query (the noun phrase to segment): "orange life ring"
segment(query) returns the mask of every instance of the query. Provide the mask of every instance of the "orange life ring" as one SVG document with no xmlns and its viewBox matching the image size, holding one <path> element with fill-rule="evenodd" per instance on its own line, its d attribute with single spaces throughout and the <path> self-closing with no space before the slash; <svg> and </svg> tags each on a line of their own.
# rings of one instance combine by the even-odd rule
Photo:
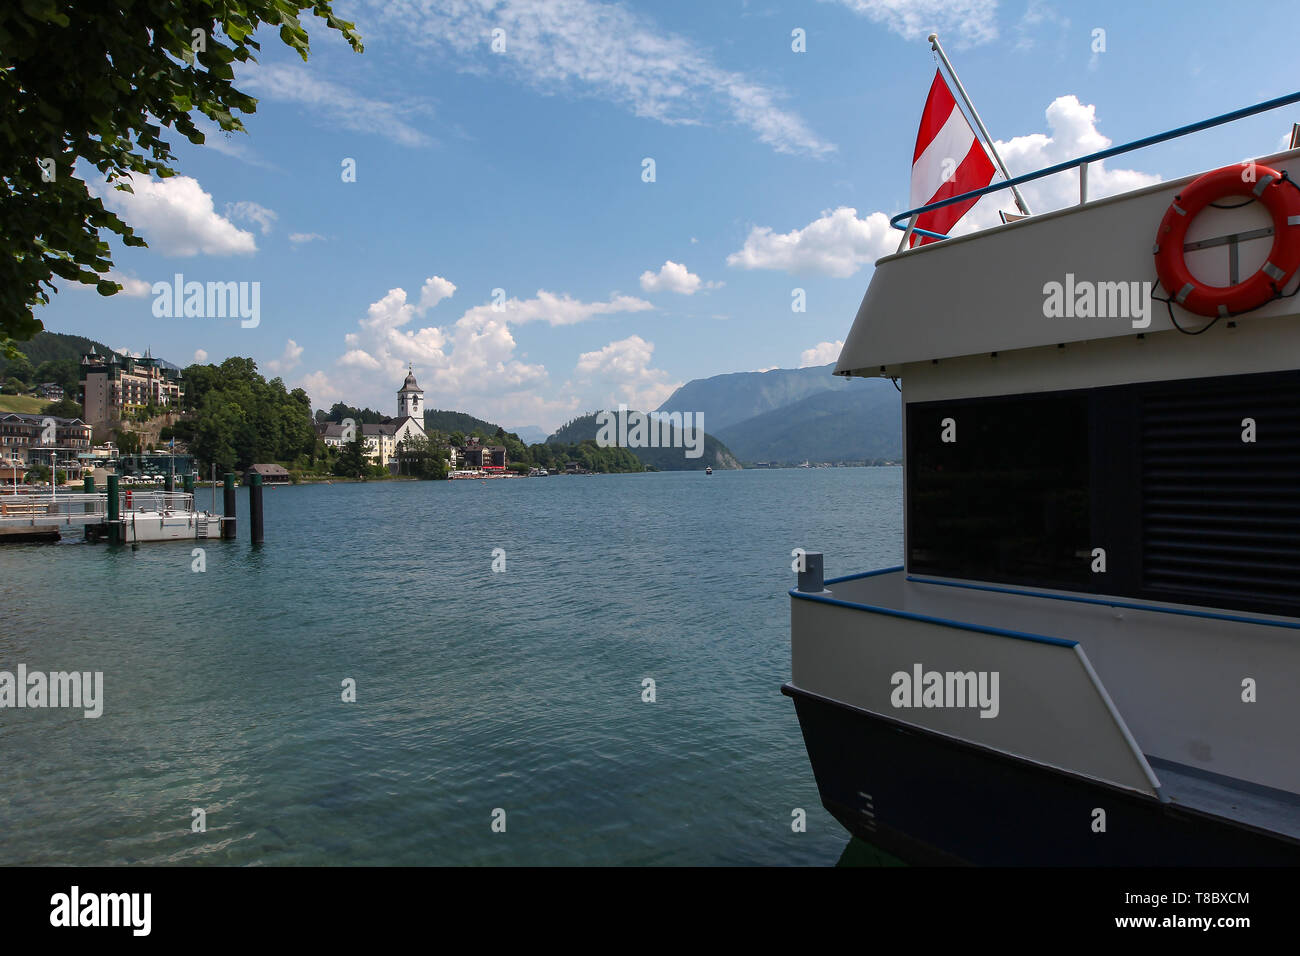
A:
<svg viewBox="0 0 1300 956">
<path fill-rule="evenodd" d="M 1160 223 L 1154 251 L 1157 275 L 1174 302 L 1193 313 L 1210 317 L 1219 317 L 1242 313 L 1258 308 L 1277 296 L 1300 267 L 1300 190 L 1277 170 L 1261 165 L 1253 165 L 1254 178 L 1246 178 L 1247 167 L 1234 165 L 1207 173 L 1193 181 L 1177 195 Z M 1186 233 L 1192 220 L 1209 205 L 1230 196 L 1241 196 L 1262 201 L 1273 221 L 1273 243 L 1264 265 L 1244 281 L 1225 287 L 1210 286 L 1196 279 L 1187 267 L 1183 249 Z"/>
</svg>

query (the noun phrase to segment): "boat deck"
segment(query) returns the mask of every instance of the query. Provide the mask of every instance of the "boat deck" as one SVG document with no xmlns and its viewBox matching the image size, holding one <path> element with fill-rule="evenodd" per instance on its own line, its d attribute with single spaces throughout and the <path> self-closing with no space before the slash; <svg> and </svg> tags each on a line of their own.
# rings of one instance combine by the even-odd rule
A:
<svg viewBox="0 0 1300 956">
<path fill-rule="evenodd" d="M 1105 733 L 1118 753 L 1118 739 L 1102 717 L 1088 720 L 1067 695 L 1088 683 L 1085 678 L 1047 669 L 1048 651 L 1071 650 L 1082 655 L 1095 686 L 1114 714 L 1117 731 L 1146 762 L 1159 781 L 1159 796 L 1171 803 L 1300 839 L 1300 768 L 1294 760 L 1294 728 L 1300 721 L 1300 620 L 1189 606 L 912 576 L 900 567 L 827 581 L 820 595 L 791 591 L 799 611 L 792 620 L 796 677 L 807 676 L 805 690 L 853 703 L 847 696 L 887 690 L 889 675 L 919 662 L 926 667 L 1002 670 L 1003 719 L 1020 723 L 1005 750 L 1032 758 L 1032 745 L 1058 766 L 1085 768 Z M 948 731 L 976 743 L 994 747 L 997 721 L 972 721 Z M 942 711 L 894 711 L 886 700 L 873 707 L 864 699 L 858 704 L 899 719 L 939 721 Z M 857 664 L 856 677 L 845 685 L 835 671 L 850 659 Z"/>
<path fill-rule="evenodd" d="M 1222 777 L 1148 755 L 1148 759 L 1160 779 L 1163 792 L 1171 804 L 1219 817 L 1229 818 L 1246 825 L 1270 832 L 1280 833 L 1300 841 L 1300 796 L 1273 788 L 1261 787 Z"/>
</svg>

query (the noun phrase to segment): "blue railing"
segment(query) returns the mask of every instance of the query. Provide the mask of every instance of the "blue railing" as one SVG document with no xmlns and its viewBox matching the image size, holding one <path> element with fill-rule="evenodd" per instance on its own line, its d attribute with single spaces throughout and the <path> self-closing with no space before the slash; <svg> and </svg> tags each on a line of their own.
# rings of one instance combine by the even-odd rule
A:
<svg viewBox="0 0 1300 956">
<path fill-rule="evenodd" d="M 1165 132 L 1146 137 L 1127 144 L 1112 147 L 1069 161 L 973 190 L 900 213 L 890 219 L 890 226 L 906 232 L 908 227 L 901 222 L 921 214 L 1063 172 L 1114 156 L 1150 146 L 1291 104 L 1300 102 L 1300 91 Z M 947 239 L 947 235 L 913 227 L 911 233 L 936 239 Z"/>
</svg>

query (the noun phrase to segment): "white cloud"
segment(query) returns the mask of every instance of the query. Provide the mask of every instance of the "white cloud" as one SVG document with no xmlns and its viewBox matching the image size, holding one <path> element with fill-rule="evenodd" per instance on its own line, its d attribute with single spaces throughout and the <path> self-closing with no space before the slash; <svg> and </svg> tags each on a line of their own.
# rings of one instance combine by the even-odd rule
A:
<svg viewBox="0 0 1300 956">
<path fill-rule="evenodd" d="M 322 391 L 325 384 L 351 404 L 385 408 L 394 404 L 393 394 L 405 375 L 408 363 L 413 363 L 428 407 L 455 408 L 498 419 L 537 421 L 550 428 L 573 416 L 581 399 L 571 388 L 549 389 L 550 377 L 544 365 L 525 362 L 517 354 L 512 325 L 540 321 L 553 326 L 570 325 L 604 315 L 652 310 L 652 304 L 630 296 L 614 295 L 604 302 L 587 302 L 540 290 L 534 298 L 503 300 L 498 309 L 491 304 L 471 306 L 449 324 L 420 326 L 414 320 L 456 292 L 455 284 L 437 275 L 424 281 L 417 301 L 411 301 L 403 288 L 393 288 L 370 306 L 355 330 L 344 337 L 345 350 L 336 363 L 338 376 L 303 381 L 304 386 Z M 643 385 L 653 386 L 657 379 L 643 380 Z M 557 392 L 563 397 L 546 397 Z"/>
<path fill-rule="evenodd" d="M 299 363 L 304 349 L 292 339 L 288 339 L 282 355 L 278 358 L 267 362 L 265 366 L 268 371 L 275 375 L 282 375 L 294 369 Z"/>
<path fill-rule="evenodd" d="M 225 214 L 228 219 L 242 221 L 251 221 L 258 224 L 263 235 L 268 235 L 271 231 L 273 222 L 279 217 L 275 212 L 252 201 L 244 200 L 233 203 L 227 203 L 225 207 Z"/>
<path fill-rule="evenodd" d="M 151 294 L 151 284 L 147 281 L 125 275 L 115 270 L 110 270 L 100 275 L 100 280 L 108 280 L 118 283 L 123 288 L 115 295 L 129 297 L 145 297 Z M 95 289 L 94 285 L 71 281 L 60 287 L 62 288 L 88 290 Z"/>
<path fill-rule="evenodd" d="M 447 279 L 438 276 L 434 276 L 426 279 L 422 287 L 419 303 L 415 313 L 420 314 L 435 306 L 441 301 L 452 296 L 456 290 L 456 286 Z"/>
<path fill-rule="evenodd" d="M 873 212 L 864 219 L 858 219 L 856 208 L 840 207 L 832 211 L 824 211 L 821 217 L 802 228 L 782 234 L 774 233 L 770 227 L 753 227 L 742 249 L 728 256 L 728 265 L 749 270 L 758 269 L 780 270 L 797 274 L 820 274 L 838 277 L 849 277 L 861 267 L 896 249 L 899 235 L 889 227 L 888 217 L 884 213 Z"/>
<path fill-rule="evenodd" d="M 195 350 L 193 357 L 193 364 L 203 364 L 207 362 L 208 354 L 206 350 L 200 348 Z"/>
<path fill-rule="evenodd" d="M 690 272 L 685 265 L 670 260 L 665 262 L 657 274 L 648 270 L 640 276 L 640 285 L 644 292 L 651 293 L 665 291 L 688 295 L 692 295 L 701 288 L 710 289 L 719 287 L 723 284 L 719 282 L 703 283 L 699 276 Z"/>
<path fill-rule="evenodd" d="M 326 238 L 323 235 L 315 233 L 306 233 L 296 232 L 289 234 L 288 238 L 291 243 L 298 244 L 308 243 L 314 241 L 322 241 Z"/>
<path fill-rule="evenodd" d="M 616 295 L 603 302 L 583 302 L 566 295 L 558 295 L 539 289 L 534 298 L 525 300 L 513 298 L 503 301 L 499 307 L 494 304 L 477 306 L 467 311 L 460 321 L 498 321 L 519 324 L 535 321 L 544 321 L 553 326 L 569 325 L 587 321 L 597 316 L 626 312 L 652 311 L 655 307 L 645 300 L 625 295 Z"/>
<path fill-rule="evenodd" d="M 625 401 L 632 409 L 653 410 L 663 403 L 682 383 L 669 383 L 666 371 L 650 368 L 655 346 L 636 334 L 625 339 L 612 342 L 598 350 L 580 354 L 574 373 L 583 382 L 595 382 L 610 388 L 601 404 L 612 405 Z"/>
<path fill-rule="evenodd" d="M 371 370 L 379 370 L 382 366 L 378 359 L 361 349 L 352 349 L 343 354 L 338 361 L 340 365 L 349 366 Z"/>
<path fill-rule="evenodd" d="M 815 135 L 798 114 L 779 107 L 780 92 L 719 65 L 687 38 L 659 29 L 648 17 L 619 4 L 574 0 L 540 3 L 530 0 L 432 0 L 402 5 L 373 0 L 368 4 L 375 15 L 394 24 L 396 40 L 452 52 L 454 68 L 497 76 L 502 70 L 542 92 L 571 91 L 617 103 L 638 116 L 667 123 L 698 124 L 724 118 L 749 128 L 759 140 L 780 152 L 822 155 L 836 148 Z M 491 52 L 492 30 L 504 29 L 505 51 Z"/>
<path fill-rule="evenodd" d="M 336 402 L 345 400 L 344 393 L 330 378 L 323 370 L 318 370 L 300 378 L 296 387 L 302 387 L 307 393 L 311 401 L 313 409 L 328 409 Z"/>
<path fill-rule="evenodd" d="M 1094 105 L 1083 105 L 1073 94 L 1057 97 L 1044 111 L 1050 134 L 1034 133 L 995 143 L 1012 176 L 1021 175 L 1107 148 L 1113 142 L 1098 130 Z M 1041 213 L 1077 204 L 1079 196 L 1079 171 L 1073 170 L 1023 185 L 1020 189 L 1032 212 Z M 1109 169 L 1104 161 L 1090 164 L 1088 174 L 1088 199 L 1098 199 L 1161 182 L 1161 176 L 1130 169 Z M 981 199 L 952 230 L 953 235 L 966 234 L 1001 222 L 997 210 L 1017 211 L 1009 190 L 991 194 Z"/>
<path fill-rule="evenodd" d="M 907 40 L 923 40 L 930 32 L 939 32 L 943 41 L 945 34 L 950 33 L 954 46 L 963 47 L 988 42 L 998 37 L 996 17 L 998 4 L 997 0 L 837 0 L 840 4 L 884 26 Z"/>
<path fill-rule="evenodd" d="M 425 105 L 403 106 L 359 95 L 338 84 L 314 75 L 307 65 L 284 66 L 259 64 L 249 66 L 241 84 L 260 97 L 299 104 L 348 130 L 381 136 L 400 145 L 415 147 L 427 145 L 432 142 L 431 138 L 404 118 L 404 114 L 430 112 Z"/>
<path fill-rule="evenodd" d="M 801 353 L 800 368 L 826 365 L 837 360 L 844 344 L 842 340 L 822 342 L 811 348 L 805 350 Z"/>
<path fill-rule="evenodd" d="M 145 237 L 153 251 L 165 256 L 187 257 L 199 254 L 220 255 L 252 254 L 257 249 L 253 233 L 242 230 L 216 213 L 212 196 L 192 177 L 178 176 L 155 180 L 140 176 L 130 176 L 133 194 L 101 184 L 92 190 L 103 199 L 104 204 Z"/>
<path fill-rule="evenodd" d="M 110 270 L 106 277 L 120 284 L 123 289 L 117 294 L 129 297 L 145 297 L 151 294 L 151 284 L 143 280 L 123 275 Z"/>
<path fill-rule="evenodd" d="M 1056 8 L 1041 0 L 1029 0 L 1025 12 L 1015 26 L 1016 42 L 1014 48 L 1022 51 L 1031 49 L 1036 45 L 1038 32 L 1044 24 L 1053 24 L 1063 39 L 1071 26 L 1071 20 L 1059 13 Z M 1093 58 L 1094 63 L 1096 58 L 1094 53 Z"/>
<path fill-rule="evenodd" d="M 880 211 L 859 219 L 855 208 L 840 207 L 832 212 L 825 212 L 806 227 L 778 235 L 769 227 L 753 227 L 742 249 L 728 256 L 728 265 L 746 269 L 766 269 L 847 277 L 878 258 L 895 251 L 902 234 L 888 226 L 888 217 Z M 1098 131 L 1094 106 L 1081 104 L 1075 95 L 1057 97 L 1044 112 L 1050 133 L 1035 133 L 997 142 L 998 150 L 1014 177 L 1107 148 L 1112 141 Z M 1078 203 L 1078 174 L 1076 169 L 1019 187 L 1033 213 L 1042 213 Z M 1160 176 L 1129 169 L 1109 169 L 1103 160 L 1089 165 L 1089 199 L 1098 199 L 1159 182 Z M 953 235 L 965 234 L 1000 223 L 999 210 L 1016 211 L 1009 190 L 983 197 L 952 230 Z"/>
</svg>

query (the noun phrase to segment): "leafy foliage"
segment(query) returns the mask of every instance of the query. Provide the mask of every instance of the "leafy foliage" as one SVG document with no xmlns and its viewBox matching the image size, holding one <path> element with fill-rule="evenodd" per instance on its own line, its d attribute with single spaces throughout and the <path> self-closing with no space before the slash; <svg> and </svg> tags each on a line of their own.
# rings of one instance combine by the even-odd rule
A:
<svg viewBox="0 0 1300 956">
<path fill-rule="evenodd" d="M 536 466 L 546 468 L 550 471 L 564 471 L 568 462 L 575 462 L 582 470 L 600 473 L 624 473 L 645 471 L 646 467 L 630 449 L 613 447 L 605 448 L 598 447 L 593 439 L 568 444 L 552 441 L 532 445 L 529 449 L 529 460 Z"/>
<path fill-rule="evenodd" d="M 74 399 L 66 397 L 59 401 L 46 404 L 41 410 L 41 414 L 61 418 L 71 418 L 80 419 L 83 413 L 81 404 Z"/>
<path fill-rule="evenodd" d="M 244 131 L 237 113 L 254 113 L 257 100 L 234 88 L 232 63 L 255 61 L 261 45 L 252 36 L 261 25 L 278 28 L 279 39 L 307 59 L 309 52 L 308 34 L 298 16 L 305 9 L 339 32 L 358 53 L 363 45 L 352 24 L 337 18 L 328 2 L 299 3 L 288 0 L 128 0 L 118 4 L 74 4 L 61 0 L 24 0 L 0 6 L 0 154 L 5 157 L 0 196 L 0 342 L 29 339 L 43 328 L 32 307 L 50 302 L 55 277 L 95 285 L 101 295 L 114 295 L 122 287 L 105 276 L 113 263 L 102 230 L 117 236 L 126 247 L 147 244 L 75 175 L 74 165 L 95 169 L 111 187 L 129 192 L 131 175 L 170 177 L 174 155 L 162 132 L 170 128 L 197 145 L 205 142 L 192 114 L 201 113 L 225 132 Z"/>
<path fill-rule="evenodd" d="M 439 480 L 447 477 L 448 472 L 447 461 L 442 448 L 432 443 L 428 439 L 413 438 L 403 441 L 398 454 L 401 472 L 425 480 Z"/>
<path fill-rule="evenodd" d="M 317 410 L 315 417 L 316 422 L 329 422 L 340 423 L 346 418 L 350 418 L 357 424 L 378 424 L 388 421 L 388 417 L 382 413 L 368 408 L 358 408 L 349 406 L 342 402 L 335 402 L 327 413 Z"/>
<path fill-rule="evenodd" d="M 193 365 L 182 371 L 187 383 L 186 405 L 193 410 L 191 450 L 200 462 L 200 473 L 206 473 L 210 465 L 215 464 L 219 473 L 246 469 L 250 464 L 292 460 L 315 452 L 316 436 L 310 417 L 311 401 L 301 387 L 288 392 L 279 377 L 268 382 L 258 373 L 256 364 L 251 358 L 231 357 L 219 365 Z"/>
<path fill-rule="evenodd" d="M 58 385 L 64 389 L 65 397 L 74 397 L 80 389 L 80 366 L 78 361 L 74 359 L 62 359 L 42 362 L 34 371 L 33 384 L 39 384 L 50 382 Z"/>
<path fill-rule="evenodd" d="M 83 336 L 43 331 L 38 333 L 30 340 L 15 345 L 16 351 L 24 355 L 29 362 L 38 367 L 44 363 L 70 360 L 79 365 L 81 357 L 93 348 L 102 356 L 113 354 L 113 350 L 101 343 Z M 4 377 L 8 362 L 13 361 L 0 352 L 0 377 Z"/>
<path fill-rule="evenodd" d="M 365 453 L 365 443 L 359 427 L 352 441 L 344 445 L 334 464 L 334 474 L 344 477 L 360 477 L 369 473 L 370 465 Z"/>
<path fill-rule="evenodd" d="M 123 429 L 117 429 L 115 433 L 115 443 L 120 454 L 126 455 L 139 454 L 142 450 L 142 443 L 138 433 Z"/>
<path fill-rule="evenodd" d="M 500 426 L 463 412 L 447 410 L 430 410 L 426 409 L 424 413 L 424 426 L 426 433 L 437 431 L 468 435 L 477 434 L 484 438 L 492 437 L 503 430 Z"/>
<path fill-rule="evenodd" d="M 705 434 L 702 455 L 697 458 L 687 458 L 681 441 L 677 447 L 597 448 L 595 438 L 599 431 L 595 413 L 590 413 L 568 422 L 554 433 L 547 441 L 548 446 L 578 443 L 589 444 L 599 452 L 624 452 L 631 455 L 643 466 L 659 471 L 682 470 L 701 470 L 709 466 L 717 468 L 739 468 L 739 463 L 726 446 L 712 435 Z"/>
<path fill-rule="evenodd" d="M 19 353 L 7 362 L 5 373 L 6 377 L 15 379 L 25 384 L 30 384 L 35 376 L 35 368 L 30 360 L 25 354 Z"/>
</svg>

